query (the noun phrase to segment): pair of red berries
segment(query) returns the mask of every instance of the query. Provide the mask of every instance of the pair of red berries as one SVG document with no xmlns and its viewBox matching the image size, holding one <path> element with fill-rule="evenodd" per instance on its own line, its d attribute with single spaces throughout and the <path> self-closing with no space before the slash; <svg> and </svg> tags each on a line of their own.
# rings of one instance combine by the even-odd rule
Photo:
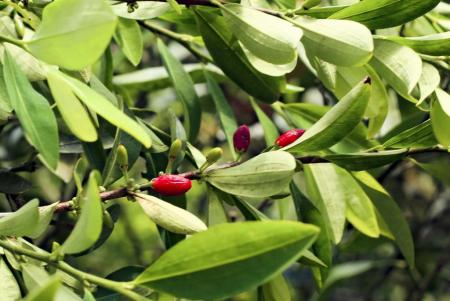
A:
<svg viewBox="0 0 450 301">
<path fill-rule="evenodd" d="M 191 180 L 179 175 L 169 175 L 165 174 L 153 179 L 151 182 L 152 189 L 157 192 L 167 196 L 174 196 L 186 193 L 192 186 Z M 241 153 L 247 151 L 251 141 L 249 129 L 247 125 L 242 125 L 234 132 L 233 141 L 236 151 Z M 283 133 L 276 139 L 275 144 L 279 147 L 287 146 L 302 136 L 305 131 L 301 129 L 292 129 Z"/>
</svg>

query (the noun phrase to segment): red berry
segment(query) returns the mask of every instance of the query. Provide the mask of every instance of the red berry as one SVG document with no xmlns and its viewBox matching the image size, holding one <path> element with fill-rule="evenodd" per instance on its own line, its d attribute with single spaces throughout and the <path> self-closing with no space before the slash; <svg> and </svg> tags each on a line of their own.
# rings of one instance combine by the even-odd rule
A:
<svg viewBox="0 0 450 301">
<path fill-rule="evenodd" d="M 181 176 L 177 175 L 162 175 L 158 177 L 151 180 L 151 184 L 153 190 L 163 195 L 170 196 L 180 195 L 185 193 L 191 188 L 192 184 L 191 180 Z"/>
<path fill-rule="evenodd" d="M 287 131 L 282 134 L 276 139 L 275 144 L 279 146 L 279 147 L 283 147 L 288 145 L 290 144 L 299 138 L 304 134 L 305 130 L 301 129 L 292 129 Z"/>
<path fill-rule="evenodd" d="M 235 132 L 233 136 L 233 141 L 234 147 L 237 152 L 246 152 L 250 144 L 251 139 L 249 127 L 246 125 L 241 125 Z"/>
</svg>

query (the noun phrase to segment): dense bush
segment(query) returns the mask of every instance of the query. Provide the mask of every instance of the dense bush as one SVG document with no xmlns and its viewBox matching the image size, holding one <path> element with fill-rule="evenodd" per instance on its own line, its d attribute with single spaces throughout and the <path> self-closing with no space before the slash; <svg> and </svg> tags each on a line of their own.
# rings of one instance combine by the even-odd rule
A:
<svg viewBox="0 0 450 301">
<path fill-rule="evenodd" d="M 221 300 L 442 300 L 450 298 L 448 218 L 450 174 L 450 98 L 449 94 L 450 4 L 436 0 L 244 0 L 240 3 L 217 0 L 142 1 L 124 0 L 0 0 L 0 301 L 29 300 Z"/>
</svg>

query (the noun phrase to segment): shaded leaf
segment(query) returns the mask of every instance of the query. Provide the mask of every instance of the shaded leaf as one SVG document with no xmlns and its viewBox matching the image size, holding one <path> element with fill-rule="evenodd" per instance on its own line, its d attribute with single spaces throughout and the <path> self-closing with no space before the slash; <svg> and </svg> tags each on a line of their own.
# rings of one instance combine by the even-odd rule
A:
<svg viewBox="0 0 450 301">
<path fill-rule="evenodd" d="M 61 252 L 68 254 L 75 254 L 84 251 L 92 246 L 96 242 L 100 235 L 102 229 L 103 213 L 96 176 L 94 171 L 90 174 L 86 189 L 80 200 L 81 211 L 77 222 L 74 228 L 61 247 Z"/>
<path fill-rule="evenodd" d="M 414 268 L 415 264 L 415 256 L 414 245 L 411 233 L 408 224 L 405 219 L 401 210 L 384 188 L 367 172 L 354 172 L 353 174 L 357 180 L 361 183 L 361 186 L 370 198 L 384 223 L 388 228 L 394 237 L 397 245 L 411 268 Z"/>
<path fill-rule="evenodd" d="M 158 49 L 162 57 L 164 65 L 171 79 L 176 92 L 184 107 L 184 126 L 186 129 L 188 136 L 188 140 L 192 142 L 196 139 L 200 126 L 202 112 L 199 99 L 194 88 L 194 85 L 188 73 L 183 69 L 183 65 L 169 52 L 169 50 L 162 40 L 158 39 L 157 41 Z"/>
<path fill-rule="evenodd" d="M 228 28 L 224 18 L 207 10 L 195 9 L 195 13 L 198 26 L 206 46 L 215 62 L 231 80 L 232 80 L 242 89 L 259 100 L 270 103 L 276 101 L 280 93 L 280 88 L 286 84 L 284 78 L 265 75 L 256 70 L 249 62 L 242 50 L 236 42 L 234 36 Z"/>
<path fill-rule="evenodd" d="M 330 18 L 339 19 L 347 19 L 359 22 L 371 29 L 375 29 L 392 27 L 403 24 L 416 18 L 424 14 L 434 8 L 441 0 L 431 0 L 427 1 L 419 0 L 411 0 L 407 1 L 399 0 L 365 0 L 361 2 L 358 2 L 331 15 Z"/>
<path fill-rule="evenodd" d="M 82 141 L 92 142 L 98 139 L 97 131 L 88 113 L 73 92 L 70 85 L 59 75 L 57 70 L 52 70 L 47 73 L 47 80 L 54 99 L 58 107 L 58 109 L 66 124 L 74 135 Z"/>
<path fill-rule="evenodd" d="M 430 119 L 420 124 L 412 127 L 392 137 L 383 143 L 383 147 L 388 148 L 400 148 L 423 147 L 429 147 L 433 146 L 437 144 L 436 138 L 434 136 L 431 121 Z"/>
<path fill-rule="evenodd" d="M 397 150 L 390 150 L 374 152 L 363 153 L 343 154 L 337 154 L 325 155 L 324 158 L 340 166 L 349 170 L 365 170 L 383 166 L 402 159 L 407 156 L 408 152 L 407 149 L 401 149 Z"/>
<path fill-rule="evenodd" d="M 236 155 L 233 142 L 233 137 L 234 133 L 238 127 L 237 122 L 231 107 L 224 95 L 218 84 L 208 71 L 205 70 L 204 73 L 208 89 L 211 95 L 215 105 L 216 111 L 218 115 L 223 132 L 224 131 L 230 151 L 233 155 L 236 159 Z"/>
<path fill-rule="evenodd" d="M 364 114 L 370 97 L 371 87 L 369 82 L 365 81 L 359 83 L 334 106 L 328 111 L 315 123 L 297 140 L 284 148 L 290 152 L 312 151 L 323 150 L 335 144 L 341 140 L 359 124 Z"/>
<path fill-rule="evenodd" d="M 55 116 L 48 102 L 42 95 L 35 91 L 23 72 L 22 72 L 9 53 L 5 50 L 4 61 L 4 67 L 3 71 L 7 90 L 11 104 L 24 130 L 27 137 L 32 145 L 36 147 L 45 163 L 52 169 L 56 169 L 59 157 L 59 142 L 57 125 Z"/>
<path fill-rule="evenodd" d="M 432 104 L 431 115 L 431 120 L 432 126 L 435 136 L 439 142 L 441 144 L 446 147 L 450 147 L 450 136 L 448 130 L 450 127 L 450 95 L 446 92 L 437 88 L 434 95 L 434 100 Z"/>
<path fill-rule="evenodd" d="M 124 54 L 131 63 L 135 66 L 137 66 L 141 60 L 143 53 L 143 41 L 141 31 L 139 25 L 136 21 L 128 19 L 123 18 L 119 18 L 119 20 L 116 31 L 114 35 L 114 38 Z"/>
<path fill-rule="evenodd" d="M 266 144 L 266 146 L 270 146 L 274 144 L 275 140 L 279 137 L 279 132 L 276 126 L 271 119 L 265 113 L 253 99 L 250 99 L 250 103 L 253 109 L 256 114 L 259 121 L 264 131 L 264 137 Z"/>
<path fill-rule="evenodd" d="M 382 37 L 384 38 L 409 47 L 419 53 L 436 56 L 445 55 L 447 56 L 450 55 L 450 31 L 445 32 L 427 35 L 415 37 L 408 37 L 392 36 Z"/>
</svg>

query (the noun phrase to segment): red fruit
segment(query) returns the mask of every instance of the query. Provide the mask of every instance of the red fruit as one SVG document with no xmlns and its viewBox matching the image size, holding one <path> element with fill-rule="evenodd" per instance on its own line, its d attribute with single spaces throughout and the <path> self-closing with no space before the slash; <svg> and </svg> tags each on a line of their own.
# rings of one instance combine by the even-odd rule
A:
<svg viewBox="0 0 450 301">
<path fill-rule="evenodd" d="M 276 139 L 275 144 L 279 146 L 279 147 L 283 147 L 288 145 L 290 144 L 299 138 L 304 134 L 305 130 L 301 129 L 292 129 L 287 131 L 282 134 Z"/>
<path fill-rule="evenodd" d="M 233 141 L 234 147 L 237 152 L 246 152 L 250 144 L 251 139 L 249 127 L 246 125 L 241 125 L 235 132 L 233 136 Z"/>
<path fill-rule="evenodd" d="M 192 186 L 192 181 L 184 177 L 177 175 L 162 175 L 158 177 L 151 180 L 152 189 L 157 192 L 163 195 L 170 196 L 180 195 L 186 193 Z"/>
</svg>

